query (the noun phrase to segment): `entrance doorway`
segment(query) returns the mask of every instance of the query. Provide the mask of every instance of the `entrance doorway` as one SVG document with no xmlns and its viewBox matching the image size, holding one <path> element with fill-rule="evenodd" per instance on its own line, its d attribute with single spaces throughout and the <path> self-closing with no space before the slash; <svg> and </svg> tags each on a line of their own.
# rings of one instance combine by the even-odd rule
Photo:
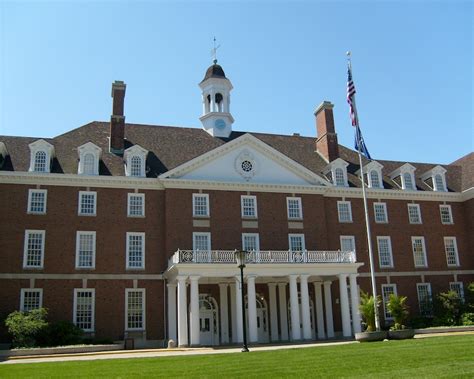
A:
<svg viewBox="0 0 474 379">
<path fill-rule="evenodd" d="M 257 325 L 257 333 L 259 343 L 269 343 L 269 329 L 268 314 L 268 310 L 267 303 L 265 299 L 262 295 L 257 293 L 256 296 Z M 246 295 L 245 299 L 245 303 L 247 311 L 246 313 L 247 323 L 247 336 L 248 334 L 248 299 Z"/>
<path fill-rule="evenodd" d="M 200 324 L 200 344 L 206 346 L 211 346 L 219 344 L 219 329 L 218 308 L 216 300 L 211 296 L 207 294 L 199 294 Z"/>
</svg>

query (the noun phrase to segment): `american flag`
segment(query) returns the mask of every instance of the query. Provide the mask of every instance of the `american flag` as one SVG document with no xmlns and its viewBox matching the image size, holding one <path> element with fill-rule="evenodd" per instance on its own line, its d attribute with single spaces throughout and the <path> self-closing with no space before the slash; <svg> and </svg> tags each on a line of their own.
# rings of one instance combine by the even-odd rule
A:
<svg viewBox="0 0 474 379">
<path fill-rule="evenodd" d="M 353 101 L 353 98 L 356 92 L 354 83 L 353 83 L 351 70 L 349 66 L 348 71 L 347 92 L 347 101 L 350 107 L 350 117 L 352 122 L 352 126 L 357 126 L 357 118 L 355 110 L 355 105 Z"/>
</svg>

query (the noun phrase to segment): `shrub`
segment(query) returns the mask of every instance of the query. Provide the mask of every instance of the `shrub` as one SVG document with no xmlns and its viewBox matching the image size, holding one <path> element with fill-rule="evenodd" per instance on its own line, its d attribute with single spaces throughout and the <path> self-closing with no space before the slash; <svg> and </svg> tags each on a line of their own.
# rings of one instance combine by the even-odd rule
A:
<svg viewBox="0 0 474 379">
<path fill-rule="evenodd" d="M 48 324 L 46 320 L 47 315 L 47 311 L 45 308 L 41 308 L 25 312 L 14 311 L 7 316 L 5 323 L 9 333 L 12 337 L 13 347 L 31 347 L 35 346 L 37 337 L 41 333 L 47 328 Z"/>
<path fill-rule="evenodd" d="M 438 294 L 437 299 L 435 316 L 434 323 L 436 326 L 449 325 L 460 325 L 461 321 L 461 317 L 463 310 L 464 305 L 459 295 L 454 291 L 449 291 Z"/>
<path fill-rule="evenodd" d="M 46 328 L 43 331 L 38 337 L 38 345 L 47 347 L 55 346 L 59 346 L 72 345 L 82 343 L 83 330 L 78 327 L 71 322 L 67 321 L 58 321 L 51 324 Z"/>
<path fill-rule="evenodd" d="M 462 315 L 462 325 L 469 326 L 474 326 L 474 313 L 468 312 L 467 312 Z"/>
<path fill-rule="evenodd" d="M 376 331 L 375 320 L 375 310 L 374 308 L 375 300 L 373 296 L 361 291 L 361 295 L 359 309 L 364 322 L 367 325 L 366 330 L 367 332 Z M 377 296 L 376 303 L 378 309 L 380 305 L 381 301 L 379 296 Z"/>
<path fill-rule="evenodd" d="M 394 294 L 390 294 L 389 299 L 386 305 L 388 310 L 391 314 L 394 319 L 395 324 L 390 328 L 393 330 L 398 330 L 405 329 L 405 325 L 403 324 L 407 318 L 409 313 L 407 303 L 406 305 L 407 297 L 405 296 L 399 296 Z"/>
</svg>

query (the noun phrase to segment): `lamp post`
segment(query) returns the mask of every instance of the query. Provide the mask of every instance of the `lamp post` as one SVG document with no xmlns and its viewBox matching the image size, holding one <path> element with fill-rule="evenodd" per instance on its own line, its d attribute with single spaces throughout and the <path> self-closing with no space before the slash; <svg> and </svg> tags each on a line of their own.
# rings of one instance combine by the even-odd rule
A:
<svg viewBox="0 0 474 379">
<path fill-rule="evenodd" d="M 243 347 L 241 352 L 249 352 L 247 345 L 246 319 L 245 311 L 244 294 L 244 283 L 243 270 L 245 266 L 246 257 L 247 255 L 247 251 L 241 250 L 234 250 L 234 256 L 237 262 L 237 266 L 240 268 L 241 280 L 241 299 L 242 309 L 243 343 Z"/>
</svg>

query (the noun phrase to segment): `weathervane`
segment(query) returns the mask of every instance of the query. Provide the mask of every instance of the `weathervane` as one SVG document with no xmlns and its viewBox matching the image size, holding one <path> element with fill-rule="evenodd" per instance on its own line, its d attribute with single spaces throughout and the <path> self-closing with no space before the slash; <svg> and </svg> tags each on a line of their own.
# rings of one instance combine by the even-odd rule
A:
<svg viewBox="0 0 474 379">
<path fill-rule="evenodd" d="M 215 36 L 213 40 L 214 46 L 214 47 L 211 51 L 211 55 L 213 58 L 213 63 L 216 64 L 217 64 L 217 50 L 220 46 L 220 44 L 218 45 L 216 45 L 216 40 Z"/>
</svg>

